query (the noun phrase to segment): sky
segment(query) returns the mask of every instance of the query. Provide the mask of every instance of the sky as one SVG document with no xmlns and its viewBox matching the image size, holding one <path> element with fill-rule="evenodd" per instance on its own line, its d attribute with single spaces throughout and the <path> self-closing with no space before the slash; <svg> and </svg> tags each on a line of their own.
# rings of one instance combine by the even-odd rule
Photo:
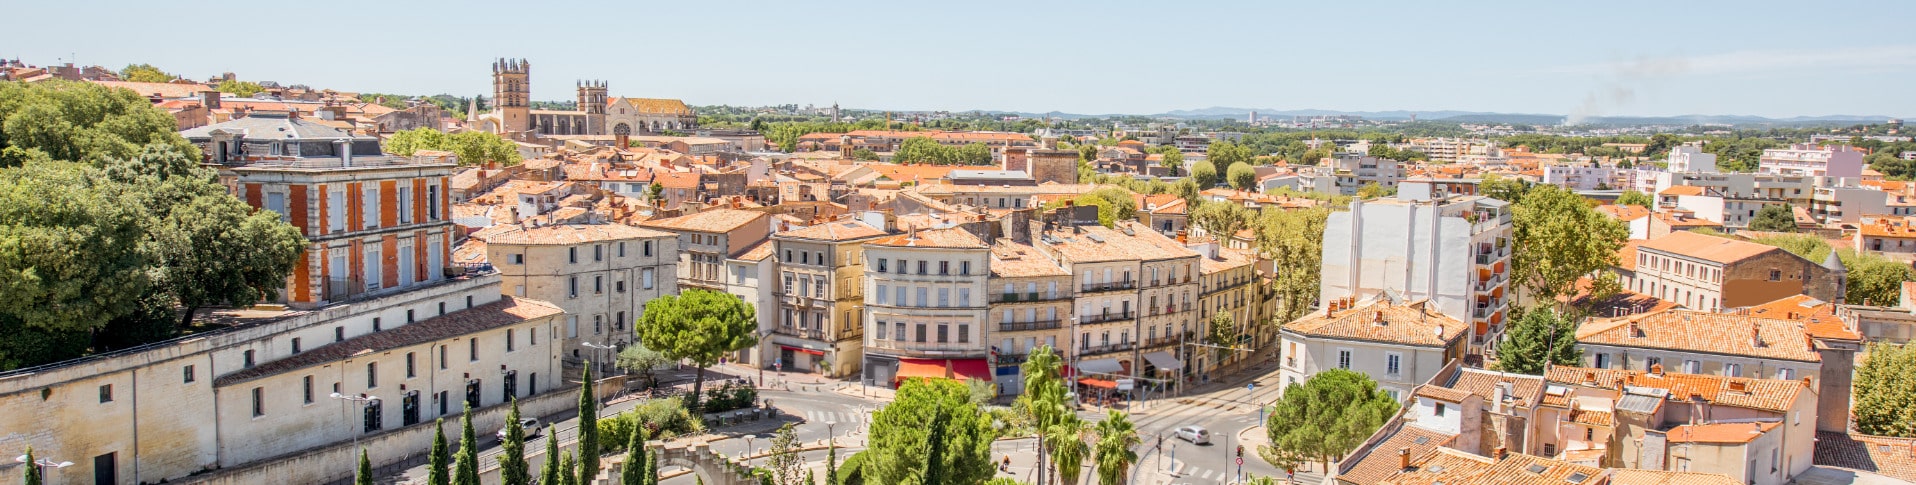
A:
<svg viewBox="0 0 1916 485">
<path fill-rule="evenodd" d="M 1916 2 L 1646 1 L 1567 2 L 1293 1 L 1202 2 L 1054 1 L 867 2 L 748 1 L 610 2 L 504 1 L 152 2 L 72 0 L 10 2 L 0 37 L 0 57 L 42 66 L 69 61 L 115 68 L 143 62 L 198 80 L 227 71 L 244 78 L 349 91 L 490 96 L 490 65 L 502 56 L 529 60 L 535 100 L 573 100 L 578 79 L 606 80 L 613 96 L 680 98 L 693 105 L 839 104 L 847 108 L 1149 114 L 1217 106 L 1264 109 L 1479 111 L 1593 116 L 1752 115 L 1775 117 L 1833 115 L 1916 116 L 1916 38 L 1905 34 Z"/>
</svg>

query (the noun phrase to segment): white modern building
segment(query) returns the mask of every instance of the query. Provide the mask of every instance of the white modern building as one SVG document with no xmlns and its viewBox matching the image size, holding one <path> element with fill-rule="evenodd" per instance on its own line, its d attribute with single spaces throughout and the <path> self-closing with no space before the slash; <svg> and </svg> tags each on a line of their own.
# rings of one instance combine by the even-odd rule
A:
<svg viewBox="0 0 1916 485">
<path fill-rule="evenodd" d="M 1483 344 L 1494 341 L 1504 322 L 1509 296 L 1507 292 L 1511 247 L 1511 216 L 1509 203 L 1482 196 L 1452 196 L 1432 188 L 1432 183 L 1403 183 L 1396 199 L 1353 202 L 1350 211 L 1332 213 L 1327 220 L 1323 252 L 1320 303 L 1343 299 L 1368 300 L 1384 294 L 1408 301 L 1427 300 L 1434 312 L 1473 324 L 1472 351 L 1482 351 Z"/>
<path fill-rule="evenodd" d="M 1818 146 L 1809 144 L 1795 144 L 1786 149 L 1765 149 L 1759 160 L 1758 173 L 1820 177 L 1860 178 L 1865 165 L 1862 152 L 1852 147 L 1841 145 Z"/>
</svg>

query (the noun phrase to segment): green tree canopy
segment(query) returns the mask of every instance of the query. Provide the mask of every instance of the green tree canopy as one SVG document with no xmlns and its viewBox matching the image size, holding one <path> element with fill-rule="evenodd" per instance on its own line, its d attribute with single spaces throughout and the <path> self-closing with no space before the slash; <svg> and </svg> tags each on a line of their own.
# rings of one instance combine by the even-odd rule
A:
<svg viewBox="0 0 1916 485">
<path fill-rule="evenodd" d="M 136 158 L 150 144 L 160 144 L 197 161 L 200 157 L 198 149 L 177 134 L 175 122 L 171 115 L 154 107 L 149 100 L 129 89 L 109 88 L 86 82 L 49 81 L 36 83 L 0 82 L 0 168 L 19 166 L 32 161 L 58 160 L 80 162 L 97 167 L 112 159 Z"/>
<path fill-rule="evenodd" d="M 1100 485 L 1120 485 L 1128 483 L 1127 471 L 1138 461 L 1138 454 L 1132 449 L 1141 442 L 1134 425 L 1130 421 L 1126 413 L 1116 410 L 1109 410 L 1105 419 L 1096 423 L 1095 430 L 1098 437 L 1095 447 L 1095 463 Z"/>
<path fill-rule="evenodd" d="M 656 381 L 653 375 L 654 370 L 662 366 L 673 364 L 674 360 L 657 351 L 652 350 L 642 345 L 630 345 L 620 351 L 616 358 L 616 366 L 631 372 L 638 373 L 644 376 L 648 384 L 656 385 Z"/>
<path fill-rule="evenodd" d="M 973 143 L 961 146 L 945 146 L 927 137 L 912 137 L 903 141 L 893 155 L 893 163 L 923 163 L 941 165 L 978 165 L 989 164 L 993 157 L 989 147 L 981 143 Z"/>
<path fill-rule="evenodd" d="M 1206 149 L 1206 159 L 1216 174 L 1228 174 L 1231 166 L 1238 164 L 1248 163 L 1253 156 L 1251 149 L 1247 146 L 1227 141 L 1213 141 Z M 1212 186 L 1208 183 L 1206 187 Z"/>
<path fill-rule="evenodd" d="M 1240 205 L 1230 202 L 1204 203 L 1193 210 L 1189 211 L 1189 222 L 1204 229 L 1210 234 L 1217 237 L 1222 241 L 1231 237 L 1238 231 L 1249 227 L 1254 214 Z"/>
<path fill-rule="evenodd" d="M 119 75 L 122 80 L 132 82 L 165 83 L 179 78 L 179 76 L 168 73 L 154 66 L 142 63 L 143 64 L 131 64 L 119 70 Z"/>
<path fill-rule="evenodd" d="M 689 408 L 698 409 L 706 368 L 715 364 L 723 355 L 756 345 L 757 322 L 751 305 L 728 293 L 688 288 L 679 295 L 669 295 L 647 302 L 637 330 L 642 346 L 657 350 L 673 360 L 690 360 L 698 369 Z"/>
<path fill-rule="evenodd" d="M 443 428 L 444 422 L 443 417 L 437 419 L 435 423 L 435 437 L 429 455 L 428 485 L 450 485 L 451 480 L 448 471 L 451 460 L 449 448 Z"/>
<path fill-rule="evenodd" d="M 1255 188 L 1257 179 L 1256 170 L 1249 164 L 1235 164 L 1228 169 L 1227 180 L 1232 187 L 1242 190 L 1250 190 Z"/>
<path fill-rule="evenodd" d="M 261 92 L 266 91 L 264 87 L 257 83 L 253 82 L 233 80 L 229 79 L 223 81 L 216 85 L 215 89 L 223 93 L 230 94 L 236 97 L 251 97 Z"/>
<path fill-rule="evenodd" d="M 1497 347 L 1498 364 L 1503 371 L 1542 376 L 1546 364 L 1565 365 L 1577 365 L 1582 353 L 1576 344 L 1576 324 L 1573 316 L 1561 314 L 1547 305 L 1540 305 L 1522 312 L 1522 316 L 1512 325 L 1505 339 Z"/>
<path fill-rule="evenodd" d="M 1780 204 L 1776 205 L 1764 205 L 1751 220 L 1748 226 L 1750 230 L 1757 231 L 1780 232 L 1797 232 L 1797 227 L 1792 207 L 1788 204 Z"/>
<path fill-rule="evenodd" d="M 1863 433 L 1874 435 L 1916 438 L 1916 346 L 1878 343 L 1870 345 L 1868 355 L 1856 372 L 1854 384 L 1856 401 L 1853 410 L 1858 428 Z"/>
<path fill-rule="evenodd" d="M 461 437 L 460 450 L 455 454 L 452 478 L 454 485 L 479 485 L 477 450 L 478 443 L 472 423 L 472 412 L 470 402 L 465 406 L 461 421 Z"/>
<path fill-rule="evenodd" d="M 389 153 L 401 156 L 411 156 L 421 150 L 439 150 L 453 153 L 461 165 L 479 165 L 490 162 L 506 166 L 518 165 L 524 161 L 516 144 L 498 135 L 480 131 L 467 131 L 449 134 L 428 128 L 418 128 L 411 130 L 402 130 L 385 139 L 383 149 Z"/>
<path fill-rule="evenodd" d="M 1191 175 L 1189 179 L 1195 182 L 1199 191 L 1216 187 L 1220 179 L 1220 174 L 1213 165 L 1206 163 L 1197 163 L 1191 170 Z"/>
<path fill-rule="evenodd" d="M 1526 192 L 1513 209 L 1514 241 L 1511 269 L 1513 281 L 1521 285 L 1527 296 L 1542 301 L 1550 301 L 1571 293 L 1577 278 L 1615 266 L 1618 251 L 1627 237 L 1628 231 L 1621 223 L 1594 210 L 1587 201 L 1572 191 L 1549 185 L 1540 185 Z"/>
<path fill-rule="evenodd" d="M 501 444 L 502 453 L 495 458 L 499 461 L 501 483 L 508 485 L 530 485 L 531 479 L 525 449 L 525 435 L 520 416 L 517 400 L 513 398 L 506 420 L 506 435 Z"/>
<path fill-rule="evenodd" d="M 1622 193 L 1616 201 L 1617 205 L 1634 205 L 1646 208 L 1651 208 L 1655 206 L 1655 200 L 1648 195 L 1642 192 L 1633 190 L 1629 190 Z"/>
<path fill-rule="evenodd" d="M 1364 374 L 1344 369 L 1331 369 L 1314 375 L 1304 382 L 1288 385 L 1266 421 L 1266 429 L 1271 445 L 1259 451 L 1261 455 L 1274 466 L 1284 468 L 1311 461 L 1327 463 L 1338 460 L 1358 446 L 1388 420 L 1398 410 L 1398 403 L 1376 387 L 1376 383 Z"/>
<path fill-rule="evenodd" d="M 1184 158 L 1182 153 L 1174 148 L 1163 153 L 1160 161 L 1160 165 L 1166 168 L 1171 176 L 1177 176 L 1182 169 Z"/>
<path fill-rule="evenodd" d="M 1309 209 L 1291 210 L 1267 208 L 1261 210 L 1256 221 L 1255 241 L 1260 253 L 1272 261 L 1275 275 L 1271 290 L 1278 299 L 1276 316 L 1278 323 L 1291 321 L 1307 313 L 1320 292 L 1322 245 L 1329 209 L 1318 207 Z"/>
<path fill-rule="evenodd" d="M 863 475 L 868 482 L 907 485 L 949 485 L 982 483 L 995 473 L 991 458 L 991 444 L 997 436 L 988 416 L 969 400 L 967 387 L 955 381 L 939 379 L 910 379 L 899 389 L 895 400 L 874 414 L 870 428 L 867 468 Z"/>
</svg>

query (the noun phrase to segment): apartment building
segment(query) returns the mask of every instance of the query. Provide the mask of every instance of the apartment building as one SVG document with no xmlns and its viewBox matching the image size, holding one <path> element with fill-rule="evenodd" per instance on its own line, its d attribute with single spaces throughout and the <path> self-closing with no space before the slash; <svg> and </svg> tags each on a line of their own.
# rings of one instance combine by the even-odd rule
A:
<svg viewBox="0 0 1916 485">
<path fill-rule="evenodd" d="M 1067 198 L 1085 194 L 1104 186 L 1092 184 L 1045 184 L 1028 186 L 930 184 L 918 186 L 912 191 L 941 203 L 993 209 L 1018 209 L 1035 208 L 1039 206 L 1041 197 L 1056 197 Z"/>
<path fill-rule="evenodd" d="M 281 303 L 304 309 L 396 292 L 411 287 L 435 283 L 447 277 L 453 237 L 448 188 L 454 165 L 450 160 L 428 157 L 399 157 L 380 154 L 377 139 L 352 135 L 347 131 L 285 113 L 258 112 L 243 118 L 184 131 L 182 135 L 199 146 L 240 198 L 256 209 L 273 211 L 307 238 L 305 251 L 280 297 Z"/>
<path fill-rule="evenodd" d="M 1881 217 L 1861 224 L 1851 238 L 1855 248 L 1882 253 L 1916 253 L 1916 217 Z"/>
<path fill-rule="evenodd" d="M 1890 194 L 1875 187 L 1848 185 L 1827 185 L 1814 188 L 1807 208 L 1810 216 L 1819 222 L 1827 224 L 1840 223 L 1861 223 L 1866 215 L 1890 214 L 1889 206 Z"/>
<path fill-rule="evenodd" d="M 832 378 L 858 374 L 862 363 L 865 264 L 864 243 L 889 235 L 888 231 L 857 220 L 839 220 L 777 233 L 772 236 L 773 256 L 778 259 L 779 285 L 773 295 L 779 303 L 778 324 L 769 337 L 761 339 L 761 350 L 771 356 L 768 360 L 781 370 L 797 372 L 815 372 Z M 936 261 L 918 260 L 913 263 L 927 265 L 918 274 L 935 274 Z"/>
<path fill-rule="evenodd" d="M 1818 146 L 1811 144 L 1793 144 L 1789 148 L 1764 150 L 1759 159 L 1757 173 L 1814 177 L 1831 177 L 1855 179 L 1859 180 L 1865 167 L 1864 154 L 1855 148 L 1843 145 Z"/>
<path fill-rule="evenodd" d="M 1615 188 L 1618 174 L 1616 168 L 1589 163 L 1591 164 L 1570 164 L 1548 165 L 1542 167 L 1542 175 L 1540 183 L 1557 186 L 1576 191 L 1597 190 L 1606 190 Z"/>
<path fill-rule="evenodd" d="M 1328 369 L 1345 369 L 1363 373 L 1377 382 L 1379 388 L 1398 401 L 1404 400 L 1415 387 L 1429 380 L 1453 361 L 1463 358 L 1467 350 L 1471 324 L 1443 314 L 1428 300 L 1405 301 L 1380 298 L 1366 302 L 1348 297 L 1326 302 L 1325 309 L 1280 326 L 1281 361 L 1279 370 L 1283 386 L 1306 381 L 1311 376 Z"/>
<path fill-rule="evenodd" d="M 1586 367 L 1609 369 L 1648 369 L 1658 366 L 1689 374 L 1768 378 L 1789 381 L 1802 379 L 1816 391 L 1819 413 L 1826 418 L 1817 425 L 1824 430 L 1840 432 L 1846 430 L 1855 353 L 1861 348 L 1862 336 L 1830 317 L 1828 322 L 1804 323 L 1808 315 L 1788 313 L 1776 314 L 1777 318 L 1673 309 L 1617 318 L 1587 320 L 1579 327 L 1576 336 Z"/>
<path fill-rule="evenodd" d="M 862 380 L 868 385 L 894 387 L 911 378 L 956 379 L 992 381 L 994 372 L 987 315 L 990 248 L 979 238 L 960 227 L 910 232 L 873 239 L 863 243 L 863 320 L 871 325 L 864 331 Z"/>
<path fill-rule="evenodd" d="M 1788 483 L 1811 466 L 1818 421 L 1816 388 L 1806 380 L 1742 378 L 1666 372 L 1662 365 L 1643 370 L 1630 370 L 1556 366 L 1546 369 L 1547 399 L 1561 399 L 1597 409 L 1608 409 L 1613 434 L 1603 440 L 1606 446 L 1601 466 L 1633 469 L 1722 474 L 1742 483 L 1777 485 Z"/>
<path fill-rule="evenodd" d="M 1620 251 L 1617 273 L 1624 288 L 1698 310 L 1709 311 L 1756 305 L 1797 294 L 1806 294 L 1825 301 L 1842 302 L 1846 271 L 1833 254 L 1820 265 L 1776 247 L 1733 239 L 1688 232 L 1674 232 L 1659 238 L 1626 244 Z"/>
<path fill-rule="evenodd" d="M 759 335 L 768 335 L 777 328 L 779 306 L 775 296 L 777 272 L 777 260 L 773 256 L 774 244 L 769 240 L 764 240 L 739 254 L 726 258 L 726 290 L 754 308 Z M 740 363 L 762 369 L 770 368 L 773 362 L 766 359 L 766 354 L 756 347 L 740 350 L 729 357 Z"/>
<path fill-rule="evenodd" d="M 1322 264 L 1321 302 L 1350 298 L 1365 302 L 1385 293 L 1404 301 L 1429 300 L 1430 310 L 1471 324 L 1472 353 L 1482 353 L 1501 332 L 1509 303 L 1508 286 L 1512 227 L 1509 203 L 1481 196 L 1456 196 L 1432 190 L 1433 183 L 1405 182 L 1394 199 L 1354 201 L 1349 212 L 1332 212 L 1326 223 Z"/>
<path fill-rule="evenodd" d="M 1069 323 L 1076 319 L 1073 313 L 1075 290 L 1072 273 L 1033 246 L 1009 239 L 999 239 L 990 245 L 989 276 L 985 287 L 989 294 L 988 327 L 994 346 L 997 385 L 1001 394 L 1018 394 L 1023 388 L 1022 364 L 1033 350 L 1049 345 L 1057 355 L 1064 356 L 1071 338 Z"/>
<path fill-rule="evenodd" d="M 1095 211 L 1091 207 L 1061 208 L 1033 245 L 1076 278 L 1073 318 L 1068 355 L 1082 377 L 1079 384 L 1096 388 L 1125 390 L 1139 377 L 1168 385 L 1180 370 L 1192 368 L 1190 358 L 1171 337 L 1198 329 L 1195 314 L 1198 285 L 1199 255 L 1178 242 L 1131 221 L 1120 221 L 1115 228 L 1083 223 L 1085 215 L 1067 213 Z"/>
<path fill-rule="evenodd" d="M 721 272 L 727 258 L 743 254 L 771 235 L 771 216 L 763 212 L 721 208 L 680 216 L 646 221 L 641 223 L 641 227 L 678 234 L 679 261 L 677 269 L 678 286 L 714 291 L 726 291 L 726 284 Z"/>
<path fill-rule="evenodd" d="M 1257 356 L 1274 356 L 1269 350 L 1277 345 L 1276 333 L 1271 325 L 1264 325 L 1270 317 L 1265 311 L 1263 286 L 1255 268 L 1256 256 L 1247 250 L 1224 248 L 1215 239 L 1190 243 L 1186 246 L 1200 254 L 1199 277 L 1198 327 L 1193 331 L 1195 340 L 1204 340 L 1214 319 L 1227 314 L 1230 324 L 1229 334 L 1236 337 L 1227 342 L 1205 342 L 1210 344 L 1237 348 L 1233 350 L 1211 349 L 1194 351 L 1196 368 L 1201 374 L 1222 375 L 1253 362 Z M 1173 338 L 1167 334 L 1161 338 Z"/>
<path fill-rule="evenodd" d="M 1320 168 L 1328 170 L 1333 177 L 1336 190 L 1342 195 L 1356 195 L 1358 190 L 1364 186 L 1374 183 L 1385 189 L 1394 189 L 1406 176 L 1402 162 L 1357 154 L 1340 153 L 1334 157 L 1328 158 L 1320 162 Z"/>
<path fill-rule="evenodd" d="M 502 293 L 550 302 L 565 311 L 563 334 L 551 336 L 562 340 L 557 348 L 572 361 L 585 359 L 607 364 L 614 357 L 607 352 L 584 347 L 581 343 L 621 347 L 638 341 L 634 324 L 643 313 L 645 303 L 662 296 L 677 294 L 678 237 L 668 232 L 612 223 L 539 225 L 528 223 L 496 225 L 476 232 L 471 238 L 484 242 L 487 259 L 502 275 Z"/>
</svg>

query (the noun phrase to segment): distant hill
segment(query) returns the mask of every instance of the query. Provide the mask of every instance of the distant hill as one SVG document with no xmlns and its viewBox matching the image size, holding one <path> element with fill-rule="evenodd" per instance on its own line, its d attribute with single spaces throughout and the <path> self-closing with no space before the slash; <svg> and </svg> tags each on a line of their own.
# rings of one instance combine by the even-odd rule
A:
<svg viewBox="0 0 1916 485">
<path fill-rule="evenodd" d="M 1198 109 L 1176 110 L 1154 114 L 1089 114 L 1054 112 L 1022 112 L 985 110 L 981 112 L 1002 115 L 1016 115 L 1028 118 L 1054 117 L 1064 119 L 1101 118 L 1129 116 L 1198 120 L 1245 120 L 1251 112 L 1256 112 L 1260 118 L 1279 119 L 1299 117 L 1354 115 L 1371 120 L 1409 120 L 1414 114 L 1421 121 L 1447 121 L 1467 123 L 1545 125 L 1557 125 L 1565 122 L 1568 116 L 1553 114 L 1478 112 L 1447 110 L 1425 111 L 1398 110 L 1384 111 L 1347 111 L 1316 109 L 1294 109 L 1288 110 L 1227 107 L 1210 107 Z M 1706 124 L 1796 126 L 1874 124 L 1898 117 L 1878 115 L 1833 115 L 1775 118 L 1747 115 L 1683 115 L 1656 117 L 1632 116 L 1591 116 L 1580 120 L 1580 124 L 1625 126 L 1634 125 L 1691 125 Z"/>
</svg>

